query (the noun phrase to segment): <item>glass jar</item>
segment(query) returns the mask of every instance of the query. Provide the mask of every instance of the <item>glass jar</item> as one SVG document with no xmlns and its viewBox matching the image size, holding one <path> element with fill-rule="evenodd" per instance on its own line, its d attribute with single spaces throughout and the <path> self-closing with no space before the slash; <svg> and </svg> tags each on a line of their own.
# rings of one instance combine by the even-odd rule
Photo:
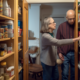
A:
<svg viewBox="0 0 80 80">
<path fill-rule="evenodd" d="M 5 54 L 3 47 L 2 49 L 1 47 L 0 52 L 0 57 L 3 57 Z"/>
<path fill-rule="evenodd" d="M 1 62 L 0 65 L 0 69 L 2 76 L 5 72 L 6 74 L 7 67 L 6 62 Z"/>
</svg>

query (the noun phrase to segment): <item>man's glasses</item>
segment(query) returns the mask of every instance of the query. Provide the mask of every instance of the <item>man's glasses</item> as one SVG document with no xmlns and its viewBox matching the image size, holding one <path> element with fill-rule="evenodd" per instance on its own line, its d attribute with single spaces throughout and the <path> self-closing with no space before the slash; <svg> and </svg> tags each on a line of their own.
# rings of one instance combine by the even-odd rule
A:
<svg viewBox="0 0 80 80">
<path fill-rule="evenodd" d="M 74 18 L 68 18 L 69 21 L 74 20 L 76 19 Z"/>
</svg>

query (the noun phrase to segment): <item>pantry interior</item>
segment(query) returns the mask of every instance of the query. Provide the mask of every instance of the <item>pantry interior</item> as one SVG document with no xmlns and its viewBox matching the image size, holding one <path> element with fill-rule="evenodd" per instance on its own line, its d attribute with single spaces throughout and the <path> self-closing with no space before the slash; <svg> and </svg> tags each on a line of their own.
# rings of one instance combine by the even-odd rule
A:
<svg viewBox="0 0 80 80">
<path fill-rule="evenodd" d="M 28 78 L 29 72 L 29 68 L 28 64 L 29 60 L 28 53 L 29 46 L 32 46 L 33 43 L 37 44 L 40 49 L 41 49 L 40 40 L 41 42 L 41 34 L 39 32 L 41 24 L 41 21 L 46 17 L 50 16 L 50 13 L 47 13 L 47 11 L 46 7 L 49 9 L 52 8 L 48 5 L 50 4 L 45 5 L 47 4 L 39 4 L 39 7 L 37 8 L 33 8 L 33 12 L 34 14 L 32 14 L 31 10 L 33 6 L 37 4 L 28 4 L 26 0 L 0 0 L 0 76 L 1 80 L 29 80 L 29 76 Z M 75 45 L 75 80 L 79 80 L 80 79 L 79 74 L 80 76 L 80 69 L 78 67 L 80 62 L 79 45 L 77 41 L 74 45 Z M 73 9 L 74 9 L 76 13 L 75 32 L 75 37 L 78 37 L 78 25 L 80 22 L 78 22 L 78 10 L 80 6 L 79 7 L 78 2 L 80 1 L 76 0 L 69 6 L 73 5 Z M 34 32 L 34 36 L 33 37 L 29 37 L 28 30 L 32 30 Z M 39 57 L 38 55 L 37 62 L 35 63 L 40 64 Z M 35 18 L 35 22 L 39 21 L 36 24 L 37 25 L 33 25 L 34 23 L 34 19 Z M 47 14 L 43 13 L 44 9 L 46 9 L 46 10 L 45 10 Z M 55 16 L 61 18 L 64 16 L 57 16 L 57 15 Z M 55 18 L 55 17 L 53 14 L 51 17 Z M 58 5 L 60 3 L 57 3 L 57 7 Z M 37 14 L 34 13 L 34 12 L 39 13 Z M 37 15 L 39 18 L 36 18 Z M 40 10 L 40 11 L 38 10 L 39 8 Z M 35 17 L 33 18 L 33 15 Z M 38 20 L 36 19 L 40 19 L 38 21 Z M 56 18 L 55 20 L 57 21 Z M 63 2 L 62 4 L 64 4 Z M 49 6 L 50 8 L 48 8 Z M 28 14 L 29 12 L 29 16 Z M 4 73 L 5 71 L 5 75 Z M 55 3 L 54 4 L 55 6 Z M 38 31 L 35 31 L 36 30 Z M 55 32 L 56 34 L 56 31 Z M 33 41 L 34 40 L 36 41 Z"/>
</svg>

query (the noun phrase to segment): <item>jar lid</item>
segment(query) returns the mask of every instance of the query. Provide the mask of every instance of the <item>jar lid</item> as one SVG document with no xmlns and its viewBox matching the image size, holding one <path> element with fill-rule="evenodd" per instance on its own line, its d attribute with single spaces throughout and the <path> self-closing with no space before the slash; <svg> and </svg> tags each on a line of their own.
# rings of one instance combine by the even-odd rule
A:
<svg viewBox="0 0 80 80">
<path fill-rule="evenodd" d="M 1 66 L 5 66 L 6 64 L 6 62 L 2 62 L 1 65 Z"/>
</svg>

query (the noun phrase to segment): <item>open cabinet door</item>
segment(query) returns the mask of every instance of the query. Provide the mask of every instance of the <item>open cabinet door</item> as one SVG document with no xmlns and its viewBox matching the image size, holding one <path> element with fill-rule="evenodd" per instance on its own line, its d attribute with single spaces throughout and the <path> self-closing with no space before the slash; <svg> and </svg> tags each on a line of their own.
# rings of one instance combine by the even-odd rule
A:
<svg viewBox="0 0 80 80">
<path fill-rule="evenodd" d="M 78 80 L 78 41 L 74 43 L 75 56 L 75 80 Z M 75 0 L 74 7 L 76 15 L 75 25 L 74 32 L 74 36 L 75 38 L 78 37 L 78 0 Z"/>
<path fill-rule="evenodd" d="M 24 59 L 23 64 L 23 80 L 28 80 L 28 4 L 26 0 L 23 0 L 23 61 Z"/>
</svg>

